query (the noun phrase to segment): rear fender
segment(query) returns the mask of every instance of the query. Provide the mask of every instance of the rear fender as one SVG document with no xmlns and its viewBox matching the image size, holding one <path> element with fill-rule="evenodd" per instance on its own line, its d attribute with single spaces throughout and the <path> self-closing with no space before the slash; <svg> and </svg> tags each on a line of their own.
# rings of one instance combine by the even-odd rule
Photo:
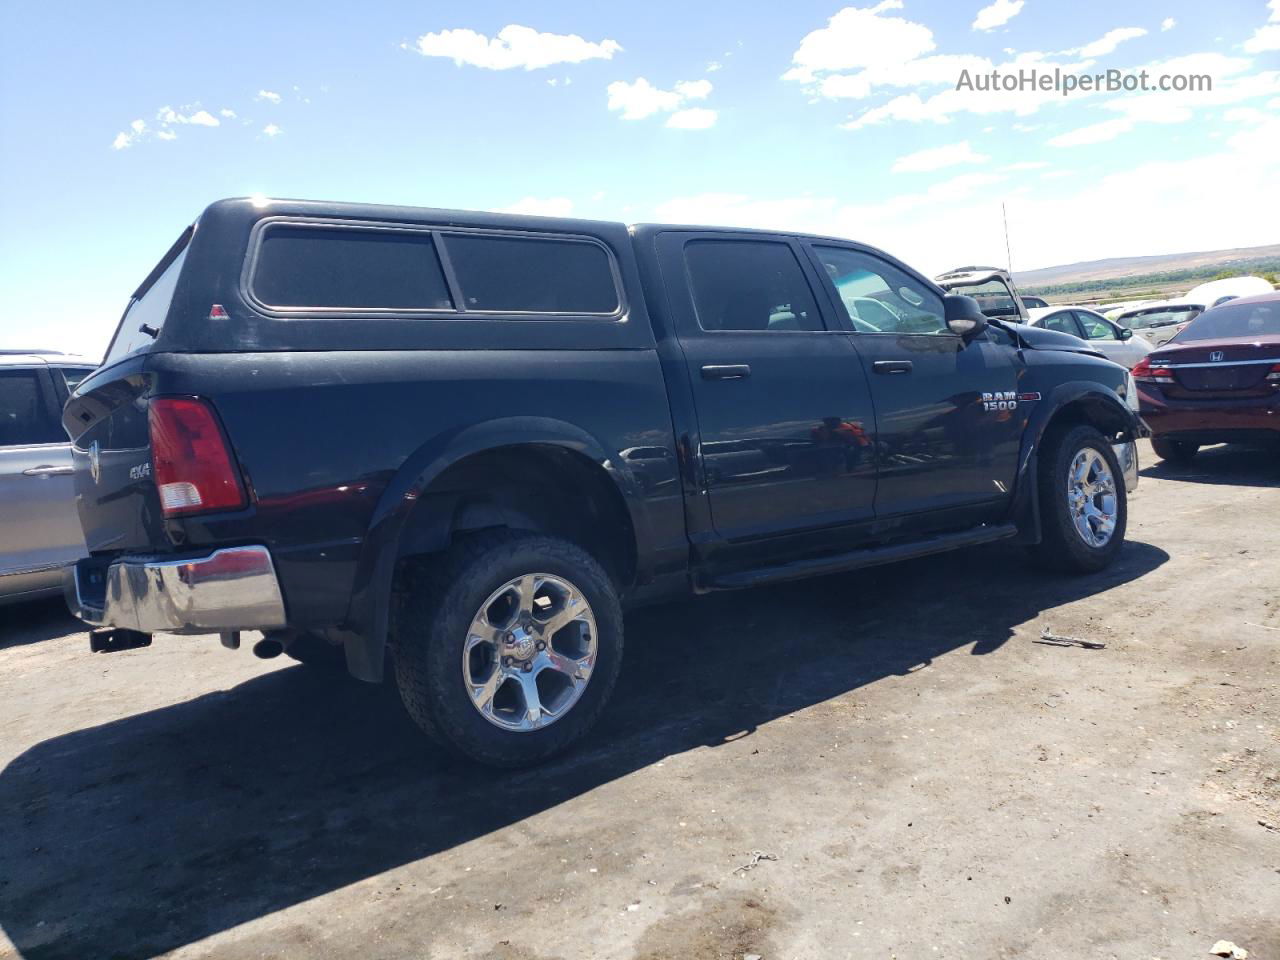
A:
<svg viewBox="0 0 1280 960">
<path fill-rule="evenodd" d="M 344 638 L 349 672 L 359 679 L 376 682 L 382 679 L 390 615 L 391 591 L 403 533 L 411 511 L 425 506 L 430 512 L 429 522 L 414 525 L 412 552 L 431 552 L 447 544 L 457 497 L 429 492 L 432 482 L 448 468 L 472 455 L 511 445 L 543 444 L 563 447 L 583 455 L 602 466 L 617 486 L 629 513 L 641 558 L 646 554 L 643 539 L 648 528 L 645 505 L 634 476 L 617 457 L 610 456 L 594 437 L 572 424 L 551 418 L 515 417 L 483 422 L 430 440 L 408 458 L 385 489 L 372 516 L 359 561 L 347 621 L 350 633 Z"/>
</svg>

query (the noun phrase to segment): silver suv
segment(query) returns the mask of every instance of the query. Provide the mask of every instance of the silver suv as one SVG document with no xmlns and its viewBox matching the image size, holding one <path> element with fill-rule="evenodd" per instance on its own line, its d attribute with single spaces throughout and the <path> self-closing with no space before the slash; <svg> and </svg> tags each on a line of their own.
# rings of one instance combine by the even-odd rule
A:
<svg viewBox="0 0 1280 960">
<path fill-rule="evenodd" d="M 0 351 L 0 604 L 60 594 L 63 567 L 87 554 L 76 509 L 70 444 L 61 422 L 61 411 L 71 389 L 97 366 L 93 361 L 50 351 Z"/>
</svg>

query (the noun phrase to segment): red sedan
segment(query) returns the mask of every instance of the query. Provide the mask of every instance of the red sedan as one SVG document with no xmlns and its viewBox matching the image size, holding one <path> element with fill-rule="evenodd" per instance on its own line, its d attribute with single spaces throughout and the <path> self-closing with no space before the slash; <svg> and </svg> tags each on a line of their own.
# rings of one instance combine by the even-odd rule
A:
<svg viewBox="0 0 1280 960">
<path fill-rule="evenodd" d="M 1225 442 L 1280 443 L 1280 292 L 1235 300 L 1208 310 L 1189 323 L 1175 338 L 1140 361 L 1132 371 L 1138 390 L 1141 415 L 1152 430 L 1152 444 L 1157 455 L 1166 460 L 1188 463 L 1201 446 Z"/>
</svg>

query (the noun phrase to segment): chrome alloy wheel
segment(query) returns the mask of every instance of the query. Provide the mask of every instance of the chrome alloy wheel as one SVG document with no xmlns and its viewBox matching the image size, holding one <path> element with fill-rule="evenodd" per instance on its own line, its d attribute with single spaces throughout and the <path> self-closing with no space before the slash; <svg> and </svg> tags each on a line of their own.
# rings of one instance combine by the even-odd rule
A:
<svg viewBox="0 0 1280 960">
<path fill-rule="evenodd" d="M 566 579 L 543 573 L 533 573 L 512 579 L 493 592 L 472 618 L 462 656 L 462 676 L 473 706 L 488 721 L 507 731 L 529 732 L 541 729 L 561 718 L 576 704 L 589 683 L 597 656 L 597 631 L 591 607 L 583 593 Z"/>
<path fill-rule="evenodd" d="M 1101 453 L 1089 446 L 1077 452 L 1070 465 L 1067 480 L 1068 507 L 1077 533 L 1087 545 L 1097 548 L 1104 547 L 1110 541 L 1116 526 L 1118 503 L 1115 480 L 1111 468 Z"/>
</svg>

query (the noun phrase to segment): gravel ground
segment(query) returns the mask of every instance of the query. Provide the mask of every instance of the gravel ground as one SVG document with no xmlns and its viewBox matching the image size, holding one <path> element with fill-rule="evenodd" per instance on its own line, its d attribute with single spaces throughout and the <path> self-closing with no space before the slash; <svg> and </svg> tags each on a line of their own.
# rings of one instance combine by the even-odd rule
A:
<svg viewBox="0 0 1280 960">
<path fill-rule="evenodd" d="M 388 692 L 281 660 L 263 662 L 207 639 L 159 637 L 149 650 L 91 656 L 85 636 L 55 603 L 0 610 L 0 958 L 258 957 L 723 960 L 826 958 L 1202 958 L 1222 938 L 1265 960 L 1280 953 L 1280 457 L 1221 448 L 1183 469 L 1146 466 L 1120 562 L 1100 576 L 1057 580 L 1029 569 L 1019 549 L 998 546 L 825 579 L 647 609 L 628 617 L 628 659 L 617 696 L 596 734 L 567 758 L 533 772 L 497 773 L 446 760 L 419 739 Z M 1043 630 L 1106 644 L 1098 650 L 1036 643 Z"/>
</svg>

